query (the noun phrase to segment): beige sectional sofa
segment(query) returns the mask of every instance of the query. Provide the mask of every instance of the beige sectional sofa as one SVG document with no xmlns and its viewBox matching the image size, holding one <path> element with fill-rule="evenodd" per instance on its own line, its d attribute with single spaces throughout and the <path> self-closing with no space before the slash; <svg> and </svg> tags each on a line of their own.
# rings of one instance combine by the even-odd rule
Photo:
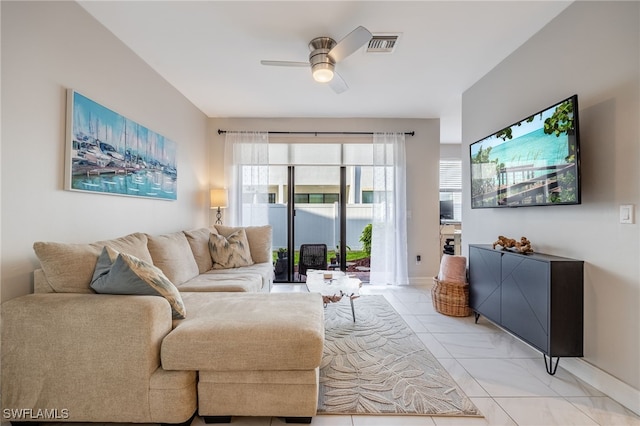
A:
<svg viewBox="0 0 640 426">
<path fill-rule="evenodd" d="M 243 227 L 253 264 L 224 269 L 212 254 L 211 238 L 229 242 L 240 229 L 219 226 L 156 236 L 138 233 L 115 239 L 88 244 L 35 243 L 34 248 L 42 266 L 34 274 L 34 293 L 5 302 L 2 307 L 2 407 L 5 420 L 36 422 L 81 422 L 188 423 L 196 413 L 209 422 L 229 422 L 232 416 L 277 416 L 295 422 L 309 423 L 316 412 L 318 393 L 318 374 L 324 340 L 324 314 L 320 295 L 309 293 L 269 293 L 274 273 L 271 258 L 271 227 Z M 98 294 L 93 290 L 101 251 L 132 257 L 145 265 L 154 265 L 170 283 L 174 296 Z M 184 311 L 184 318 L 176 317 L 175 297 Z"/>
</svg>

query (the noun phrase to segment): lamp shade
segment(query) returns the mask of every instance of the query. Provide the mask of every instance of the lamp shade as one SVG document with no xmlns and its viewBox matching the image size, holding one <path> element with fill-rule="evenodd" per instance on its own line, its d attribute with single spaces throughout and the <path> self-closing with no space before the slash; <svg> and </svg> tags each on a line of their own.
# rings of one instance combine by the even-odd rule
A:
<svg viewBox="0 0 640 426">
<path fill-rule="evenodd" d="M 210 189 L 210 206 L 213 210 L 213 208 L 226 208 L 228 203 L 227 198 L 227 189 Z"/>
</svg>

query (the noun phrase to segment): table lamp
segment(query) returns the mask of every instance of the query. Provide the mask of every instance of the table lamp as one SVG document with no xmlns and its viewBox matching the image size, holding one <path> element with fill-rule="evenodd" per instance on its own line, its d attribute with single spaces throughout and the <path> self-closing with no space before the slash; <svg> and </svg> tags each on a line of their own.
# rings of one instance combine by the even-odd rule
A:
<svg viewBox="0 0 640 426">
<path fill-rule="evenodd" d="M 217 219 L 215 223 L 218 224 L 222 224 L 221 217 L 221 208 L 227 208 L 227 189 L 210 189 L 210 209 L 217 209 L 216 217 Z"/>
</svg>

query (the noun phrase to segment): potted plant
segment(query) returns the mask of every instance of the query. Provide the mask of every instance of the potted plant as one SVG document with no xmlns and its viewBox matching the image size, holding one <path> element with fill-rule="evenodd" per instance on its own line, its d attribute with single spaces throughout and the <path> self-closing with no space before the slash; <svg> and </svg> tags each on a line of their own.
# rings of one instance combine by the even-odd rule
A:
<svg viewBox="0 0 640 426">
<path fill-rule="evenodd" d="M 287 258 L 288 251 L 287 248 L 279 248 L 277 253 L 278 259 L 282 259 Z"/>
<path fill-rule="evenodd" d="M 279 248 L 277 251 L 277 259 L 275 263 L 274 269 L 275 277 L 276 281 L 282 281 L 287 279 L 288 265 L 288 252 L 287 248 Z"/>
</svg>

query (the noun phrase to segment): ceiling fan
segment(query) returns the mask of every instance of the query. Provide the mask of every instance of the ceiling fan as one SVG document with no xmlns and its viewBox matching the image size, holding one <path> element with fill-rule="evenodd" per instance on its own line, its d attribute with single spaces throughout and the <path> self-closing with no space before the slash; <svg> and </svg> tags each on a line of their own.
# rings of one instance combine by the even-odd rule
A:
<svg viewBox="0 0 640 426">
<path fill-rule="evenodd" d="M 372 37 L 372 33 L 362 26 L 359 26 L 338 42 L 331 38 L 326 36 L 314 38 L 309 44 L 310 52 L 308 62 L 283 61 L 262 60 L 260 64 L 270 66 L 305 67 L 310 67 L 315 81 L 323 83 L 327 83 L 338 94 L 345 91 L 349 88 L 346 83 L 335 70 L 335 65 L 369 42 Z"/>
</svg>

